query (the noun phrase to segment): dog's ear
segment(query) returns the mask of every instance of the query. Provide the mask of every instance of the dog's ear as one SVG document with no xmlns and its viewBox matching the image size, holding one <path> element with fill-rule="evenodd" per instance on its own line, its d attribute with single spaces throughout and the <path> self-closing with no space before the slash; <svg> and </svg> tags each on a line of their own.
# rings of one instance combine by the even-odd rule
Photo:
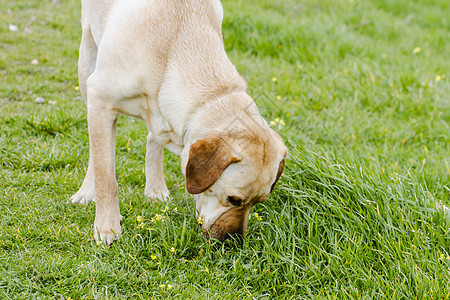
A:
<svg viewBox="0 0 450 300">
<path fill-rule="evenodd" d="M 232 163 L 240 161 L 240 159 L 234 155 L 232 149 L 226 144 L 224 140 L 219 137 L 207 137 L 198 141 L 191 145 L 190 150 L 189 157 L 186 168 L 186 185 L 187 191 L 191 194 L 198 194 L 203 192 L 215 183 L 227 167 Z"/>
<path fill-rule="evenodd" d="M 272 184 L 270 192 L 272 192 L 283 171 L 285 166 L 285 158 L 282 158 L 284 159 L 280 162 L 276 177 L 276 178 L 273 184 Z"/>
</svg>

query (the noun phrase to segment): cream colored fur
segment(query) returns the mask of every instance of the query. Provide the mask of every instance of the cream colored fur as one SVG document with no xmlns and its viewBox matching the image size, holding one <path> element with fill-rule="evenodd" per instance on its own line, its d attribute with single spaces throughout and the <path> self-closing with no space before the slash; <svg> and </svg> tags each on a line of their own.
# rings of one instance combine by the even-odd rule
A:
<svg viewBox="0 0 450 300">
<path fill-rule="evenodd" d="M 90 158 L 86 176 L 80 189 L 71 199 L 73 203 L 85 204 L 94 198 L 96 203 L 96 215 L 94 223 L 94 238 L 109 244 L 121 233 L 121 222 L 115 173 L 115 132 L 118 113 L 123 113 L 144 119 L 148 130 L 146 160 L 145 166 L 146 180 L 145 194 L 152 198 L 168 199 L 169 193 L 165 183 L 163 169 L 163 146 L 181 156 L 183 174 L 189 157 L 189 147 L 209 133 L 226 131 L 238 120 L 237 128 L 257 135 L 264 142 L 251 144 L 244 150 L 230 140 L 230 146 L 242 156 L 242 163 L 231 164 L 213 185 L 203 193 L 196 196 L 197 214 L 206 220 L 202 227 L 203 231 L 210 230 L 217 219 L 233 207 L 226 200 L 231 192 L 246 199 L 242 204 L 247 214 L 253 203 L 261 201 L 269 194 L 271 185 L 275 180 L 279 163 L 286 155 L 286 149 L 278 135 L 273 132 L 259 114 L 252 100 L 246 93 L 246 85 L 225 53 L 221 30 L 223 12 L 220 0 L 82 0 L 82 35 L 79 56 L 79 82 L 81 93 L 86 104 L 90 145 Z M 256 162 L 255 158 L 267 151 L 271 152 Z M 214 229 L 222 232 L 227 229 Z"/>
</svg>

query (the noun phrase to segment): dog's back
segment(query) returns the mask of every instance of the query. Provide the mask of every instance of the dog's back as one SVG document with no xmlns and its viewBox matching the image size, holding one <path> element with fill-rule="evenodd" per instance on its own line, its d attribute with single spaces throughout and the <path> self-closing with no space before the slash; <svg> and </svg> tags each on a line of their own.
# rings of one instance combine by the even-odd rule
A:
<svg viewBox="0 0 450 300">
<path fill-rule="evenodd" d="M 164 32 L 170 33 L 172 28 L 178 28 L 187 21 L 191 22 L 196 22 L 202 25 L 213 25 L 216 32 L 220 34 L 223 16 L 223 12 L 221 4 L 219 0 L 200 1 L 196 0 L 91 0 L 82 0 L 82 25 L 83 29 L 90 30 L 98 47 L 107 26 L 112 26 L 124 20 L 128 23 L 133 20 L 139 23 L 137 27 L 141 28 L 143 27 L 152 28 L 154 32 L 160 34 Z M 166 29 L 164 31 L 160 30 L 162 28 Z"/>
</svg>

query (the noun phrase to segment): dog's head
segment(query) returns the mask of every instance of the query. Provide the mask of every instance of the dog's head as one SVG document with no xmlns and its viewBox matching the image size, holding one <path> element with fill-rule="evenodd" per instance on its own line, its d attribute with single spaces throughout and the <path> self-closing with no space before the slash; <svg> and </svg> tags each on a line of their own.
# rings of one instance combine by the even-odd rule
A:
<svg viewBox="0 0 450 300">
<path fill-rule="evenodd" d="M 197 141 L 190 146 L 189 157 L 186 167 L 186 187 L 188 192 L 194 195 L 200 225 L 205 235 L 223 241 L 231 237 L 241 239 L 246 231 L 250 209 L 256 203 L 263 202 L 273 189 L 284 169 L 287 150 L 279 135 L 266 125 L 253 130 L 242 125 L 241 130 L 221 132 L 211 132 L 202 139 Z"/>
</svg>

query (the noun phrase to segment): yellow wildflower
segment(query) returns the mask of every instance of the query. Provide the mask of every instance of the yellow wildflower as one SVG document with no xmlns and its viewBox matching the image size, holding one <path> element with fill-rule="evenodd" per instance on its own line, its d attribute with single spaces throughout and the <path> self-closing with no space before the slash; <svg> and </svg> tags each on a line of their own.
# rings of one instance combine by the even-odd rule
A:
<svg viewBox="0 0 450 300">
<path fill-rule="evenodd" d="M 156 214 L 154 218 L 151 218 L 151 222 L 153 222 L 153 223 L 157 221 L 164 221 L 166 217 L 167 216 L 165 216 L 161 214 Z"/>
<path fill-rule="evenodd" d="M 204 221 L 204 218 L 200 217 L 198 217 L 197 222 L 199 225 L 202 225 Z"/>
<path fill-rule="evenodd" d="M 421 52 L 422 48 L 421 50 L 421 47 L 417 47 L 415 48 L 414 48 L 412 52 L 414 53 L 412 54 L 416 54 L 420 52 Z"/>
<path fill-rule="evenodd" d="M 154 260 L 157 258 L 155 255 L 151 255 L 151 259 Z"/>
<path fill-rule="evenodd" d="M 254 213 L 255 218 L 259 220 L 260 222 L 262 220 L 261 216 L 260 218 L 258 214 L 259 213 Z"/>
<path fill-rule="evenodd" d="M 277 82 L 277 77 L 273 77 L 272 80 L 273 82 Z"/>
<path fill-rule="evenodd" d="M 274 127 L 277 127 L 279 131 L 280 130 L 286 125 L 284 121 L 284 120 L 281 119 L 277 117 L 277 118 L 273 119 L 275 120 L 270 121 L 270 125 Z"/>
</svg>

